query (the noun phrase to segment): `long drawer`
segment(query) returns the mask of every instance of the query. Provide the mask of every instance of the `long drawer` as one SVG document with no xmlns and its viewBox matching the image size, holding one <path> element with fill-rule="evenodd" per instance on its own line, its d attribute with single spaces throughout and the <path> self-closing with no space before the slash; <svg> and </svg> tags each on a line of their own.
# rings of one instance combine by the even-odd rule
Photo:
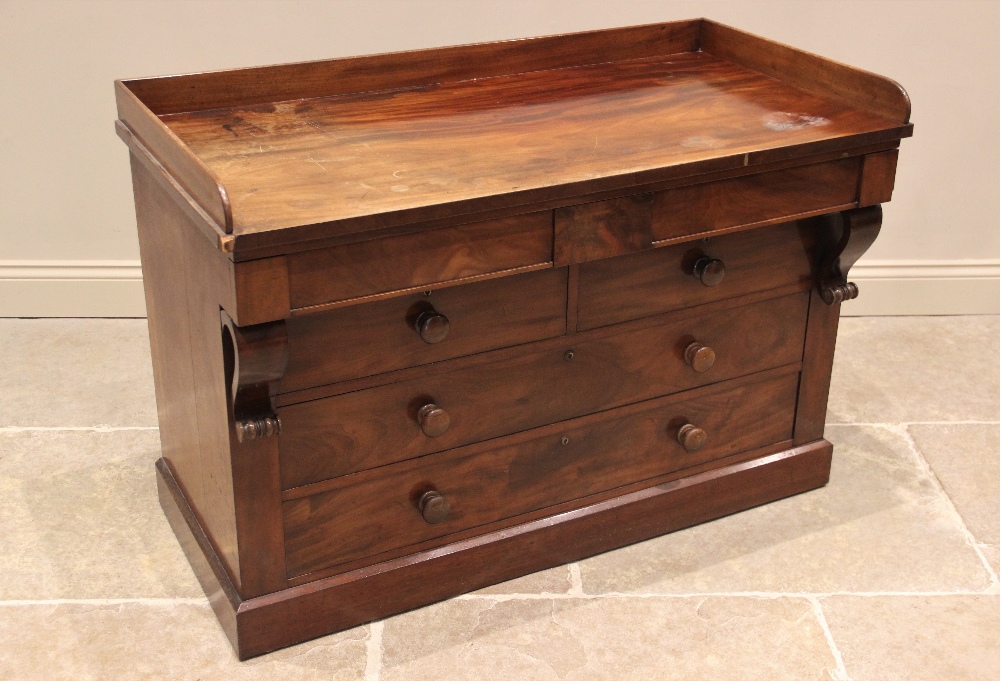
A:
<svg viewBox="0 0 1000 681">
<path fill-rule="evenodd" d="M 799 221 L 668 246 L 580 265 L 578 307 L 578 329 L 585 330 L 760 291 L 797 284 L 808 287 L 812 281 L 815 236 L 808 221 Z M 699 261 L 712 263 L 713 270 L 700 269 L 701 278 L 694 272 Z"/>
<path fill-rule="evenodd" d="M 419 378 L 289 406 L 278 411 L 284 428 L 279 442 L 282 486 L 287 489 L 448 449 L 800 361 L 802 353 L 808 296 L 803 292 L 731 309 L 680 318 L 669 316 L 630 330 L 565 338 L 563 343 L 540 350 L 527 346 L 521 353 L 451 370 L 447 362 L 427 367 Z"/>
<path fill-rule="evenodd" d="M 797 371 L 770 372 L 769 377 L 731 387 L 723 383 L 557 424 L 507 439 L 515 442 L 470 446 L 338 479 L 332 489 L 283 502 L 287 574 L 291 577 L 389 551 L 694 466 L 791 438 L 798 378 Z"/>
<path fill-rule="evenodd" d="M 422 293 L 415 293 L 293 318 L 288 321 L 289 363 L 280 387 L 283 392 L 327 384 L 539 340 L 564 334 L 566 321 L 567 275 L 565 268 L 538 271 Z"/>
</svg>

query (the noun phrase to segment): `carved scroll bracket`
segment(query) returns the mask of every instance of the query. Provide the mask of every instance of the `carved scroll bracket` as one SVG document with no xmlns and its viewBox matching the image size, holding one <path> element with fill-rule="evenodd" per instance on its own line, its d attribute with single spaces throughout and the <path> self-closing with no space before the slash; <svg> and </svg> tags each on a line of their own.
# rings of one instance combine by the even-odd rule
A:
<svg viewBox="0 0 1000 681">
<path fill-rule="evenodd" d="M 823 254 L 818 276 L 818 282 L 821 298 L 826 304 L 831 305 L 856 298 L 858 294 L 858 285 L 847 281 L 848 271 L 868 249 L 876 238 L 880 230 L 882 219 L 881 205 L 850 210 L 824 217 L 822 221 L 821 236 L 821 253 Z"/>
<path fill-rule="evenodd" d="M 281 432 L 281 424 L 274 405 L 274 395 L 288 363 L 288 342 L 285 322 L 281 321 L 242 327 L 236 326 L 226 312 L 221 311 L 223 349 L 227 382 L 227 397 L 231 421 L 234 426 L 238 442 L 277 435 Z"/>
</svg>

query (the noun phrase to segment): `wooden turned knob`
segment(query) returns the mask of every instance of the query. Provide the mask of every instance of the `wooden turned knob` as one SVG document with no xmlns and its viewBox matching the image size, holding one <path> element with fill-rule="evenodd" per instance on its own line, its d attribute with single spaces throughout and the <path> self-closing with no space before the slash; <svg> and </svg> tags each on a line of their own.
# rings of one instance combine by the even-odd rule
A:
<svg viewBox="0 0 1000 681">
<path fill-rule="evenodd" d="M 706 371 L 713 366 L 716 359 L 716 355 L 713 349 L 710 347 L 698 342 L 693 342 L 686 347 L 684 354 L 684 360 L 693 370 L 700 373 Z"/>
<path fill-rule="evenodd" d="M 433 403 L 427 403 L 418 410 L 417 417 L 418 422 L 424 434 L 430 437 L 436 437 L 445 433 L 448 429 L 450 425 L 450 417 L 444 409 Z"/>
<path fill-rule="evenodd" d="M 441 522 L 447 518 L 450 512 L 450 503 L 442 494 L 435 490 L 431 490 L 424 493 L 420 498 L 418 502 L 418 508 L 424 520 L 429 524 L 436 524 Z"/>
<path fill-rule="evenodd" d="M 703 257 L 695 262 L 693 272 L 695 277 L 699 279 L 704 286 L 709 287 L 713 287 L 719 284 L 723 280 L 725 273 L 725 263 L 721 260 L 707 257 Z"/>
<path fill-rule="evenodd" d="M 707 433 L 702 429 L 689 423 L 682 426 L 679 430 L 677 437 L 678 441 L 687 452 L 694 452 L 700 450 L 705 444 L 707 440 Z"/>
<path fill-rule="evenodd" d="M 450 327 L 450 322 L 446 316 L 434 310 L 428 310 L 421 313 L 417 318 L 415 322 L 414 327 L 423 341 L 429 344 L 435 344 L 444 340 L 448 334 Z"/>
</svg>

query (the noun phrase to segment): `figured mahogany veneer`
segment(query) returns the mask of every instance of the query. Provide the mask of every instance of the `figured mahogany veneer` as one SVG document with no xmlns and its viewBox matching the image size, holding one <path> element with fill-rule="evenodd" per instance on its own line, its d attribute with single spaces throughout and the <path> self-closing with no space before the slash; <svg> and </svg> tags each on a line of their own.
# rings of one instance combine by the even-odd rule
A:
<svg viewBox="0 0 1000 681">
<path fill-rule="evenodd" d="M 483 354 L 479 364 L 453 369 L 431 366 L 414 379 L 281 408 L 278 412 L 284 428 L 280 440 L 282 485 L 285 489 L 489 439 L 606 409 L 684 390 L 801 360 L 809 296 L 800 293 L 705 315 L 662 318 L 657 324 L 634 330 L 615 329 L 618 334 L 579 334 L 539 351 L 527 348 L 515 353 Z M 431 402 L 447 411 L 451 425 L 444 431 L 430 438 L 419 423 L 418 409 Z M 709 370 L 698 371 L 685 361 L 685 349 L 695 340 L 712 348 L 716 359 Z"/>
<path fill-rule="evenodd" d="M 809 287 L 813 281 L 816 226 L 808 220 L 783 224 L 772 228 L 755 230 L 686 242 L 617 258 L 605 259 L 580 266 L 577 309 L 578 329 L 585 330 L 768 290 L 790 286 Z M 697 264 L 705 259 L 718 261 L 710 287 L 703 282 L 704 274 L 695 273 Z"/>
<path fill-rule="evenodd" d="M 464 447 L 340 478 L 320 492 L 283 503 L 288 575 L 294 576 L 529 512 L 782 441 L 791 440 L 798 379 L 797 366 L 779 376 L 733 388 L 714 386 L 635 404 L 533 431 L 530 438 L 503 438 L 486 446 Z M 450 503 L 448 518 L 430 525 L 418 512 L 417 501 L 431 487 Z M 707 437 L 703 446 L 689 453 L 678 440 L 681 427 L 695 422 Z M 619 456 L 609 457 L 608 451 L 620 451 Z"/>
<path fill-rule="evenodd" d="M 161 503 L 240 659 L 815 488 L 828 480 L 831 450 L 823 435 L 840 304 L 859 294 L 848 271 L 874 240 L 893 190 L 900 140 L 912 134 L 907 94 L 891 80 L 701 19 L 542 38 L 117 82 L 118 134 L 130 150 L 163 457 L 156 465 Z"/>
<path fill-rule="evenodd" d="M 288 323 L 290 358 L 280 389 L 285 392 L 329 384 L 562 335 L 566 330 L 567 271 L 550 269 L 376 301 L 293 318 Z M 433 343 L 427 342 L 417 327 L 418 320 L 428 323 L 435 314 L 447 320 L 447 331 Z M 443 323 L 437 322 L 436 333 L 441 334 Z M 350 353 L 337 352 L 341 348 L 352 348 Z"/>
</svg>

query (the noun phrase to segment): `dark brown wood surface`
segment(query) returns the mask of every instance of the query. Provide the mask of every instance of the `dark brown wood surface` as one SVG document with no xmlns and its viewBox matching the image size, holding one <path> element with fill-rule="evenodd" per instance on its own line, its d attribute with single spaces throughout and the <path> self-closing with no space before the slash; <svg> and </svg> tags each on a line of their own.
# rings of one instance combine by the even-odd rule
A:
<svg viewBox="0 0 1000 681">
<path fill-rule="evenodd" d="M 546 427 L 534 438 L 509 445 L 500 440 L 484 452 L 482 447 L 461 448 L 341 478 L 336 489 L 284 502 L 287 568 L 289 577 L 434 538 L 642 480 L 791 438 L 798 377 L 797 372 L 734 388 L 712 386 Z M 448 518 L 432 525 L 423 520 L 414 500 L 431 488 L 450 502 Z M 696 424 L 708 434 L 707 444 L 695 453 L 686 452 L 678 441 L 678 429 L 687 422 Z"/>
<path fill-rule="evenodd" d="M 908 97 L 895 82 L 703 19 L 553 37 L 116 83 L 119 134 L 131 151 L 163 458 L 157 465 L 161 502 L 221 622 L 243 658 L 822 485 L 828 478 L 831 446 L 822 439 L 840 301 L 857 293 L 846 272 L 877 234 L 882 203 L 892 197 L 899 140 L 911 134 Z"/>
<path fill-rule="evenodd" d="M 279 390 L 287 392 L 434 362 L 562 335 L 566 327 L 567 270 L 561 267 L 437 290 L 428 295 L 419 293 L 292 318 L 288 323 L 290 359 Z M 428 309 L 446 315 L 450 325 L 447 335 L 441 342 L 430 344 L 423 341 L 413 326 L 417 316 Z"/>
<path fill-rule="evenodd" d="M 227 388 L 220 308 L 235 308 L 235 277 L 231 260 L 209 246 L 191 220 L 141 162 L 133 156 L 132 166 L 137 218 L 162 453 L 172 467 L 193 510 L 238 591 L 244 596 L 259 595 L 285 586 L 282 562 L 274 554 L 282 546 L 276 442 L 261 441 L 242 447 L 233 441 L 233 424 L 228 411 Z M 271 513 L 260 512 L 270 505 Z"/>
<path fill-rule="evenodd" d="M 643 489 L 569 512 L 464 540 L 446 548 L 426 551 L 240 602 L 236 607 L 235 630 L 228 632 L 237 642 L 237 655 L 243 659 L 420 606 L 532 572 L 572 561 L 819 487 L 828 482 L 832 447 L 827 441 L 821 441 Z M 184 502 L 181 495 L 162 494 L 161 501 L 165 506 Z M 210 584 L 214 573 L 205 569 L 199 573 Z M 169 509 L 168 518 L 192 517 Z M 223 626 L 233 626 L 233 617 L 222 616 Z M 195 542 L 185 541 L 181 545 L 196 552 Z M 212 584 L 205 592 L 217 593 L 220 589 Z M 174 526 L 180 536 L 190 531 Z M 205 561 L 192 556 L 193 564 Z"/>
<path fill-rule="evenodd" d="M 556 266 L 575 264 L 652 248 L 653 195 L 648 192 L 620 198 L 557 209 L 554 216 L 554 231 L 555 235 L 554 262 Z"/>
<path fill-rule="evenodd" d="M 910 100 L 904 89 L 895 81 L 860 69 L 839 63 L 811 53 L 705 19 L 702 23 L 700 48 L 721 58 L 727 59 L 812 93 L 842 101 L 900 123 L 908 123 L 910 114 Z"/>
<path fill-rule="evenodd" d="M 165 77 L 127 80 L 124 84 L 158 115 L 349 94 L 358 92 L 396 90 L 439 83 L 621 61 L 697 50 L 701 20 L 689 20 L 585 32 L 363 56 Z"/>
<path fill-rule="evenodd" d="M 290 317 L 291 310 L 287 261 L 285 257 L 281 256 L 248 261 L 234 264 L 236 303 L 239 325 L 246 326 L 269 322 Z"/>
<path fill-rule="evenodd" d="M 665 318 L 662 324 L 611 336 L 588 339 L 581 333 L 567 339 L 563 346 L 535 352 L 528 350 L 502 362 L 491 362 L 451 371 L 444 364 L 425 367 L 417 378 L 362 391 L 285 407 L 278 411 L 285 427 L 280 439 L 283 488 L 290 488 L 627 404 L 800 361 L 805 327 L 807 295 L 797 294 L 733 309 L 678 321 Z M 440 437 L 427 437 L 420 429 L 415 413 L 426 403 L 436 403 L 450 415 L 450 429 Z M 712 347 L 718 356 L 713 368 L 703 373 L 696 372 L 683 361 L 684 348 L 696 339 Z"/>
<path fill-rule="evenodd" d="M 840 313 L 840 305 L 825 305 L 818 290 L 813 290 L 810 295 L 810 301 L 798 402 L 796 410 L 794 440 L 795 444 L 803 444 L 822 437 L 824 432 L 834 356 L 836 338 Z"/>
<path fill-rule="evenodd" d="M 656 242 L 739 226 L 792 218 L 805 213 L 827 212 L 853 206 L 857 200 L 860 158 L 850 158 L 841 160 L 752 175 L 719 182 L 692 185 L 656 193 L 653 211 L 652 236 Z"/>
<path fill-rule="evenodd" d="M 794 222 L 659 248 L 646 252 L 580 265 L 578 329 L 585 330 L 784 286 L 810 286 L 814 283 L 811 249 L 816 240 L 808 223 Z M 718 285 L 708 288 L 695 276 L 693 270 L 695 262 L 706 255 L 725 262 L 725 275 Z"/>
<path fill-rule="evenodd" d="M 859 191 L 859 207 L 865 207 L 887 202 L 891 200 L 898 158 L 898 149 L 884 152 L 866 155 L 864 158 L 862 176 Z"/>
<path fill-rule="evenodd" d="M 145 297 L 162 455 L 176 472 L 181 488 L 237 587 L 241 584 L 235 503 L 230 463 L 219 305 L 225 299 L 221 292 L 231 288 L 231 271 L 223 254 L 210 248 L 189 219 L 167 195 L 144 165 L 133 155 L 132 173 Z"/>
<path fill-rule="evenodd" d="M 903 135 L 898 123 L 815 96 L 702 52 L 674 56 L 441 84 L 428 88 L 340 96 L 164 117 L 171 130 L 222 179 L 232 205 L 235 234 L 244 234 L 319 223 L 337 222 L 554 187 L 567 191 L 590 180 L 734 156 L 745 166 L 748 152 L 827 143 L 838 145 L 851 136 L 874 132 Z"/>
<path fill-rule="evenodd" d="M 374 294 L 423 286 L 433 287 L 440 283 L 550 263 L 552 259 L 552 215 L 546 211 L 496 220 L 416 233 L 382 240 L 363 242 L 288 256 L 291 308 L 305 308 Z"/>
<path fill-rule="evenodd" d="M 232 211 L 227 191 L 216 173 L 165 125 L 159 118 L 149 115 L 145 106 L 122 83 L 116 83 L 115 89 L 121 132 L 135 137 L 144 148 L 149 151 L 156 162 L 162 165 L 182 190 L 194 199 L 216 229 L 225 234 L 233 233 Z"/>
</svg>

